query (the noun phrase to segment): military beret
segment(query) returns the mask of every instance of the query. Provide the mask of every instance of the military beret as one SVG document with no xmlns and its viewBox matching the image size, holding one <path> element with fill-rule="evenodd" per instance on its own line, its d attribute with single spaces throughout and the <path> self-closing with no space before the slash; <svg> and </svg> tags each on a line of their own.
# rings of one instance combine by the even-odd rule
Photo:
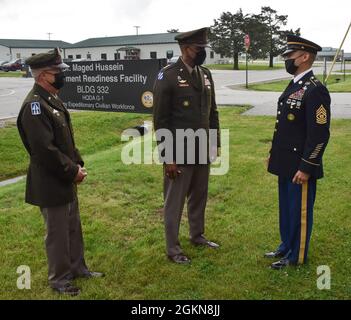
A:
<svg viewBox="0 0 351 320">
<path fill-rule="evenodd" d="M 176 36 L 175 35 L 175 40 L 177 40 L 179 44 L 190 44 L 204 47 L 208 46 L 208 34 L 209 28 L 205 27 L 206 28 L 203 28 L 186 32 L 180 33 Z"/>
<path fill-rule="evenodd" d="M 67 64 L 63 63 L 60 53 L 60 48 L 56 48 L 48 52 L 44 53 L 36 54 L 26 59 L 25 63 L 31 67 L 31 69 L 35 69 L 48 68 L 46 67 L 53 68 L 65 69 L 70 67 Z"/>
<path fill-rule="evenodd" d="M 287 47 L 285 51 L 282 55 L 286 55 L 294 51 L 300 50 L 310 52 L 315 54 L 323 49 L 320 46 L 313 42 L 295 35 L 287 35 Z"/>
</svg>

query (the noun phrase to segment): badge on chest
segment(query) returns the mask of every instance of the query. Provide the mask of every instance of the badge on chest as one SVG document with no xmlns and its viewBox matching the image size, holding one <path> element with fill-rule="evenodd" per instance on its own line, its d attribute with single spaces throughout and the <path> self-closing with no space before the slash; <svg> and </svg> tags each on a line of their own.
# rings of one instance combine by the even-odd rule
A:
<svg viewBox="0 0 351 320">
<path fill-rule="evenodd" d="M 178 76 L 178 87 L 189 87 L 189 84 L 187 80 L 186 79 L 182 79 L 182 77 L 180 76 Z"/>
</svg>

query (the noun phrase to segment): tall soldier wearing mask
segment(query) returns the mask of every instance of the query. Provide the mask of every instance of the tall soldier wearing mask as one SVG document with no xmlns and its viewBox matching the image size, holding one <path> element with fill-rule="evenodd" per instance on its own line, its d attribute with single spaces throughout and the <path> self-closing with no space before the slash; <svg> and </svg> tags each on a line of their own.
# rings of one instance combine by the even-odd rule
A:
<svg viewBox="0 0 351 320">
<path fill-rule="evenodd" d="M 219 245 L 206 239 L 204 235 L 204 220 L 208 191 L 208 184 L 210 167 L 209 162 L 217 157 L 219 145 L 219 122 L 215 96 L 214 85 L 210 71 L 202 65 L 206 58 L 206 49 L 208 41 L 208 27 L 196 30 L 178 34 L 175 38 L 179 43 L 182 55 L 176 63 L 168 66 L 161 70 L 155 83 L 154 94 L 154 123 L 157 139 L 161 141 L 160 130 L 165 129 L 172 133 L 171 144 L 165 144 L 165 154 L 171 155 L 164 163 L 164 213 L 167 254 L 172 263 L 187 264 L 191 261 L 182 251 L 178 237 L 181 218 L 185 201 L 187 197 L 188 218 L 190 227 L 190 240 L 192 244 L 218 249 Z M 210 145 L 206 136 L 204 144 L 198 141 L 190 147 L 190 140 L 177 136 L 177 130 L 188 130 L 194 133 L 201 131 L 209 134 L 209 129 L 216 129 L 215 143 Z"/>
<path fill-rule="evenodd" d="M 30 156 L 30 163 L 27 176 L 26 197 L 26 202 L 39 207 L 46 223 L 47 232 L 45 241 L 48 261 L 48 277 L 50 286 L 56 291 L 62 294 L 73 295 L 78 295 L 81 291 L 70 282 L 74 279 L 80 277 L 88 278 L 104 276 L 103 274 L 89 271 L 85 263 L 82 232 L 77 195 L 77 185 L 83 182 L 87 175 L 83 161 L 75 145 L 72 126 L 69 113 L 58 96 L 59 90 L 64 86 L 64 69 L 69 67 L 62 62 L 59 49 L 55 49 L 48 52 L 35 55 L 27 59 L 26 63 L 30 66 L 35 82 L 34 87 L 25 99 L 19 114 L 17 121 L 18 130 L 24 145 Z"/>
<path fill-rule="evenodd" d="M 317 179 L 323 178 L 323 168 L 322 157 L 329 139 L 330 115 L 330 107 L 331 99 L 328 91 L 314 75 L 312 68 L 317 52 L 322 50 L 320 46 L 310 41 L 294 35 L 288 35 L 287 40 L 287 49 L 283 54 L 287 72 L 293 75 L 293 79 L 279 98 L 276 123 L 270 155 L 268 162 L 268 172 L 278 176 L 279 186 L 279 213 L 281 243 L 275 251 L 267 253 L 264 257 L 280 259 L 270 266 L 274 269 L 281 269 L 289 265 L 306 264 L 313 222 L 313 211 L 316 194 Z"/>
</svg>

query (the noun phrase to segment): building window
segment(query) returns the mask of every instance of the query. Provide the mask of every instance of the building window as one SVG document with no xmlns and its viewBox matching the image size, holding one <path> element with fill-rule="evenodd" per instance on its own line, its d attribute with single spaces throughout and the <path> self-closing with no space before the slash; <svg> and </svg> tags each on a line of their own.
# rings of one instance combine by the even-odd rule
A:
<svg viewBox="0 0 351 320">
<path fill-rule="evenodd" d="M 118 52 L 114 54 L 114 59 L 117 60 L 121 60 L 120 52 Z"/>
<path fill-rule="evenodd" d="M 222 54 L 220 54 L 220 58 L 223 59 L 224 57 L 224 55 Z"/>
<path fill-rule="evenodd" d="M 76 59 L 81 59 L 81 55 L 79 54 L 77 54 L 76 57 Z"/>
<path fill-rule="evenodd" d="M 91 60 L 91 54 L 89 52 L 87 55 L 87 59 L 90 60 Z"/>
<path fill-rule="evenodd" d="M 101 60 L 107 60 L 107 54 L 106 53 L 102 53 L 101 56 Z"/>
<path fill-rule="evenodd" d="M 33 56 L 37 54 L 33 53 L 30 55 Z"/>
<path fill-rule="evenodd" d="M 210 54 L 210 59 L 214 59 L 214 51 L 211 51 Z"/>
<path fill-rule="evenodd" d="M 16 58 L 19 59 L 21 58 L 21 53 L 16 53 Z"/>
<path fill-rule="evenodd" d="M 157 59 L 157 52 L 150 52 L 150 58 L 153 59 Z"/>
<path fill-rule="evenodd" d="M 73 55 L 68 55 L 68 59 L 73 59 Z"/>
<path fill-rule="evenodd" d="M 171 59 L 174 55 L 174 54 L 173 50 L 168 50 L 166 54 L 167 59 Z"/>
</svg>

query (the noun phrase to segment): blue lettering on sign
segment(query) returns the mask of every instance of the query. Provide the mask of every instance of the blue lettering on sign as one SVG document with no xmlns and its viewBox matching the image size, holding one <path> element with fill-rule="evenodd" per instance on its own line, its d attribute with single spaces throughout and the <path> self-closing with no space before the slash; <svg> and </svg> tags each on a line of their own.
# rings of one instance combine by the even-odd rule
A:
<svg viewBox="0 0 351 320">
<path fill-rule="evenodd" d="M 41 114 L 41 110 L 40 103 L 38 102 L 34 102 L 32 103 L 31 104 L 31 111 L 32 115 L 39 115 Z"/>
</svg>

